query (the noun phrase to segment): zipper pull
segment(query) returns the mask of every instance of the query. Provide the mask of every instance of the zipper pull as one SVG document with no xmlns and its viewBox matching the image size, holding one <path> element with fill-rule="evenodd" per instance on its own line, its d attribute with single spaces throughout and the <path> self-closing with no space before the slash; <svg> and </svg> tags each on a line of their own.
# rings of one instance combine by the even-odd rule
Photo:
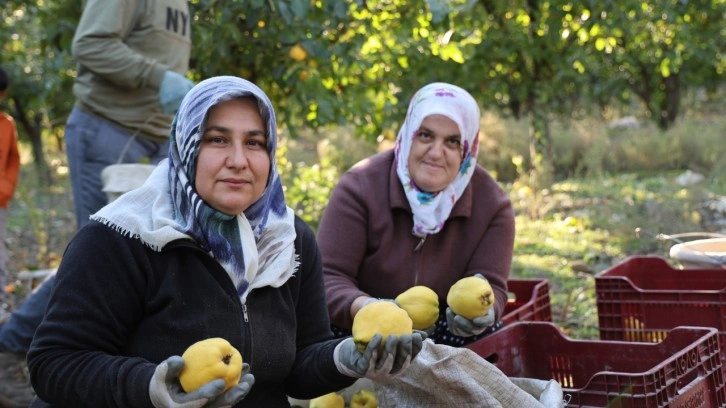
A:
<svg viewBox="0 0 726 408">
<path fill-rule="evenodd" d="M 426 235 L 421 238 L 421 239 L 415 247 L 413 251 L 414 252 L 416 252 L 420 250 L 420 249 L 423 245 L 426 239 L 427 235 Z"/>
<path fill-rule="evenodd" d="M 245 323 L 249 323 L 247 308 L 246 304 L 244 304 L 242 305 L 243 311 L 243 315 Z"/>
</svg>

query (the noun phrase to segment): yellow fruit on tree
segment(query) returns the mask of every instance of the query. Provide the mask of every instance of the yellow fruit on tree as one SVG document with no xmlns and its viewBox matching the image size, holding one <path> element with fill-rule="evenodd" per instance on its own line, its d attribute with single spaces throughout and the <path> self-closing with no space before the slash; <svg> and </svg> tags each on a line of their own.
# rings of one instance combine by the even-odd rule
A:
<svg viewBox="0 0 726 408">
<path fill-rule="evenodd" d="M 289 56 L 294 60 L 299 62 L 305 60 L 307 56 L 307 52 L 306 51 L 300 44 L 297 44 L 291 48 L 289 52 Z"/>
<path fill-rule="evenodd" d="M 345 402 L 343 396 L 334 392 L 332 392 L 310 400 L 309 404 L 309 408 L 345 408 Z"/>
<path fill-rule="evenodd" d="M 376 395 L 370 390 L 361 389 L 354 393 L 355 394 L 351 397 L 350 408 L 376 408 L 378 407 Z"/>
<path fill-rule="evenodd" d="M 354 318 L 352 328 L 352 333 L 354 341 L 358 349 L 363 353 L 373 336 L 377 334 L 381 334 L 383 338 L 382 347 L 389 335 L 393 335 L 400 336 L 406 334 L 412 334 L 413 330 L 413 323 L 407 312 L 398 306 L 394 302 L 384 301 L 370 303 L 360 309 Z"/>
<path fill-rule="evenodd" d="M 451 286 L 447 296 L 447 303 L 456 314 L 466 317 L 468 319 L 484 316 L 493 305 L 495 298 L 491 287 L 487 280 L 472 276 L 461 279 Z"/>
<path fill-rule="evenodd" d="M 299 74 L 299 79 L 302 81 L 304 81 L 308 79 L 310 74 L 309 73 L 307 70 L 302 70 Z"/>
<path fill-rule="evenodd" d="M 396 297 L 395 299 L 399 306 L 407 312 L 413 323 L 413 329 L 422 330 L 429 328 L 437 321 L 439 314 L 439 306 L 438 295 L 428 287 L 419 285 L 410 288 Z"/>
<path fill-rule="evenodd" d="M 216 379 L 223 379 L 225 383 L 225 391 L 238 384 L 242 373 L 242 357 L 239 351 L 223 338 L 209 338 L 197 342 L 188 347 L 182 356 L 184 366 L 179 377 L 181 385 L 185 392 L 192 392 L 204 385 Z"/>
</svg>

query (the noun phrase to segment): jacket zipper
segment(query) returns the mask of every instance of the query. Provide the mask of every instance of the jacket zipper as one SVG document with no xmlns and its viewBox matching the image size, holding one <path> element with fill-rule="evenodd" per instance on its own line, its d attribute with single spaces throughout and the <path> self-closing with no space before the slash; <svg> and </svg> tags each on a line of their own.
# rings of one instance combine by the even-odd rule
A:
<svg viewBox="0 0 726 408">
<path fill-rule="evenodd" d="M 413 252 L 417 252 L 420 250 L 424 243 L 426 239 L 427 235 L 424 235 L 417 244 L 414 249 Z"/>
<path fill-rule="evenodd" d="M 244 344 L 245 352 L 242 356 L 250 356 L 249 360 L 246 357 L 245 360 L 252 361 L 252 348 L 251 341 L 252 343 L 251 327 L 249 323 L 249 316 L 246 303 L 242 305 L 238 296 L 236 301 L 240 302 L 242 309 L 244 322 L 247 326 L 247 333 L 246 337 L 242 332 L 241 337 Z M 212 257 L 204 251 L 197 245 L 190 242 L 186 240 L 176 240 L 167 247 L 172 248 L 177 246 L 182 247 L 190 247 L 196 250 L 201 252 L 207 256 Z"/>
<path fill-rule="evenodd" d="M 252 349 L 252 341 L 251 326 L 249 322 L 249 317 L 246 303 L 241 305 L 242 306 L 243 318 L 244 322 L 243 327 L 243 333 L 242 335 L 244 347 L 244 353 L 245 361 L 249 362 L 253 362 Z"/>
<path fill-rule="evenodd" d="M 422 254 L 419 253 L 416 257 L 415 268 L 414 282 L 414 286 L 418 285 L 419 276 L 421 260 Z M 420 251 L 423 246 L 428 235 L 424 235 L 416 245 L 413 251 L 415 253 Z"/>
</svg>

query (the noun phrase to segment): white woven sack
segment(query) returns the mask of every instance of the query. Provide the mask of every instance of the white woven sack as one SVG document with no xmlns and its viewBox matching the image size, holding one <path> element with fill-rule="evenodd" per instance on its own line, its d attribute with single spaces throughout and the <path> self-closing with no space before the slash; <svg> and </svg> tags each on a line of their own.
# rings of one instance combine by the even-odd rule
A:
<svg viewBox="0 0 726 408">
<path fill-rule="evenodd" d="M 509 378 L 499 369 L 471 350 L 435 344 L 430 340 L 425 340 L 423 348 L 405 373 L 388 382 L 374 382 L 376 394 L 380 407 L 392 408 L 399 407 L 431 407 L 544 408 L 560 408 L 564 406 L 562 387 L 554 380 L 546 380 L 523 378 Z"/>
<path fill-rule="evenodd" d="M 127 163 L 123 164 L 118 164 L 110 165 L 104 168 L 101 174 L 101 178 L 103 185 L 103 190 L 107 196 L 108 202 L 112 202 L 121 195 L 142 185 L 156 167 L 156 165 L 135 163 Z"/>
</svg>

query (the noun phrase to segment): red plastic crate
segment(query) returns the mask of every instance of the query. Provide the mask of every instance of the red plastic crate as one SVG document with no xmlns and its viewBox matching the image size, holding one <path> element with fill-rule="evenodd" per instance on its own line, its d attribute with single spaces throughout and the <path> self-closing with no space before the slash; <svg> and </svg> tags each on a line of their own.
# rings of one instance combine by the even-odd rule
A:
<svg viewBox="0 0 726 408">
<path fill-rule="evenodd" d="M 515 297 L 509 299 L 503 312 L 502 323 L 506 325 L 521 321 L 543 321 L 552 322 L 552 317 L 548 283 L 547 279 L 509 279 L 507 283 L 509 293 Z"/>
<path fill-rule="evenodd" d="M 619 264 L 595 276 L 600 339 L 605 340 L 616 340 L 650 342 L 658 342 L 665 338 L 671 328 L 682 325 L 712 327 L 719 330 L 722 349 L 722 358 L 726 359 L 726 272 L 722 269 L 691 269 L 683 270 L 672 267 L 663 257 L 631 257 Z"/>
<path fill-rule="evenodd" d="M 506 376 L 557 380 L 562 387 L 567 407 L 652 408 L 658 407 L 685 408 L 726 408 L 726 390 L 724 386 L 717 330 L 713 328 L 684 326 L 673 329 L 664 341 L 657 343 L 569 339 L 551 322 L 518 322 L 466 346 L 497 366 Z"/>
</svg>

